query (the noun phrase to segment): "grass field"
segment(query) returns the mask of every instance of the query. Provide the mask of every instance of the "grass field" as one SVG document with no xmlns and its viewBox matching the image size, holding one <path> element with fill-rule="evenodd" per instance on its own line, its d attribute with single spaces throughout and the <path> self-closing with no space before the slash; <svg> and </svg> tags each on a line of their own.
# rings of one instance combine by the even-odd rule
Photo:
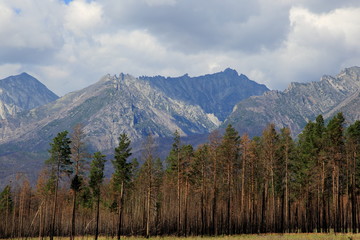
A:
<svg viewBox="0 0 360 240">
<path fill-rule="evenodd" d="M 277 239 L 284 240 L 343 240 L 360 240 L 360 234 L 330 234 L 314 233 L 309 234 L 285 234 L 281 235 L 277 234 L 252 235 L 241 235 L 231 236 L 209 237 L 190 237 L 184 238 L 174 237 L 168 236 L 170 237 L 152 237 L 149 239 L 156 240 L 173 240 L 171 239 L 178 240 L 279 240 Z M 144 240 L 147 238 L 139 237 L 122 237 L 122 239 L 127 240 Z M 86 236 L 82 237 L 77 237 L 76 240 L 91 240 L 94 238 L 91 236 Z M 99 240 L 116 240 L 116 238 L 110 238 L 100 237 Z M 64 240 L 70 238 L 59 238 L 55 237 L 54 240 Z M 27 240 L 38 240 L 38 238 L 27 238 Z"/>
</svg>

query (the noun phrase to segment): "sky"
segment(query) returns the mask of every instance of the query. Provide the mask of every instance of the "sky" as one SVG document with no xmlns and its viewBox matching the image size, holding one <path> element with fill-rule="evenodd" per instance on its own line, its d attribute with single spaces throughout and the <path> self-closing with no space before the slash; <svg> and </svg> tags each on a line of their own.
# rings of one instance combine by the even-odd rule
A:
<svg viewBox="0 0 360 240">
<path fill-rule="evenodd" d="M 292 82 L 318 81 L 322 75 L 337 75 L 343 68 L 360 65 L 360 1 L 356 0 L 168 0 L 0 0 L 0 79 L 23 72 L 31 74 L 60 96 L 72 91 L 81 89 L 97 81 L 106 74 L 128 73 L 136 77 L 146 75 L 150 76 L 159 75 L 176 77 L 186 74 L 197 76 L 221 71 L 230 67 L 258 82 L 265 84 L 271 89 L 283 90 Z"/>
</svg>

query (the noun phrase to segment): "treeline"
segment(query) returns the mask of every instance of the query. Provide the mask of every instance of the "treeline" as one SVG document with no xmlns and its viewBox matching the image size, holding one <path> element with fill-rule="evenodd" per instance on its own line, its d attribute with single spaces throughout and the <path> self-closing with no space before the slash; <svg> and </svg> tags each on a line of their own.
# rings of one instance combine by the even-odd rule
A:
<svg viewBox="0 0 360 240">
<path fill-rule="evenodd" d="M 161 161 L 156 155 L 154 139 L 150 136 L 144 141 L 141 158 L 142 166 L 132 157 L 130 141 L 126 134 L 120 134 L 119 144 L 114 150 L 114 157 L 111 161 L 113 173 L 110 179 L 104 178 L 104 167 L 106 156 L 98 152 L 90 156 L 86 153 L 84 137 L 81 126 L 76 126 L 69 138 L 66 131 L 58 134 L 50 144 L 50 157 L 40 174 L 34 189 L 26 179 L 17 185 L 6 186 L 0 195 L 0 238 L 29 237 L 61 236 L 100 235 L 119 238 L 123 235 L 176 235 L 180 236 L 261 233 L 308 232 L 358 232 L 360 228 L 360 168 L 360 122 L 357 121 L 345 129 L 345 120 L 341 112 L 325 124 L 322 116 L 318 116 L 315 122 L 309 122 L 295 142 L 292 138 L 288 127 L 277 131 L 273 124 L 269 124 L 261 136 L 251 139 L 246 135 L 240 136 L 230 124 L 222 135 L 215 131 L 209 136 L 209 142 L 194 149 L 191 145 L 182 144 L 179 134 L 175 132 L 172 148 L 165 161 Z"/>
</svg>

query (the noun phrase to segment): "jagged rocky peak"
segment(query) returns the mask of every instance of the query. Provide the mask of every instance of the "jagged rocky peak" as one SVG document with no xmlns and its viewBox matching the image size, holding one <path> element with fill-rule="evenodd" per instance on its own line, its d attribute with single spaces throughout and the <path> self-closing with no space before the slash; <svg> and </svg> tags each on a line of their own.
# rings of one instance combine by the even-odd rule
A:
<svg viewBox="0 0 360 240">
<path fill-rule="evenodd" d="M 359 94 L 360 88 L 360 67 L 353 67 L 342 70 L 336 77 L 324 75 L 320 80 L 306 83 L 292 82 L 284 92 L 274 91 L 267 92 L 261 96 L 254 97 L 241 101 L 234 109 L 234 110 L 224 123 L 226 124 L 230 123 L 238 128 L 239 132 L 247 132 L 252 136 L 260 134 L 267 124 L 273 123 L 279 128 L 286 126 L 290 128 L 295 136 L 298 134 L 309 120 L 313 121 L 320 114 L 330 117 L 337 111 L 343 111 L 351 120 L 356 118 L 350 116 L 357 116 L 354 111 Z"/>
<path fill-rule="evenodd" d="M 55 102 L 33 110 L 17 122 L 21 122 L 21 127 L 6 122 L 0 130 L 0 143 L 20 139 L 28 143 L 38 142 L 47 146 L 50 137 L 65 129 L 69 130 L 78 123 L 83 123 L 85 133 L 91 138 L 90 145 L 99 150 L 109 149 L 113 147 L 119 134 L 126 132 L 132 140 L 138 140 L 149 134 L 162 137 L 171 137 L 174 131 L 178 130 L 184 136 L 195 134 L 203 134 L 215 129 L 219 124 L 218 119 L 213 115 L 205 113 L 198 105 L 193 105 L 170 97 L 151 86 L 148 82 L 142 81 L 128 74 L 121 74 L 117 76 L 106 75 L 98 82 L 86 88 L 66 95 Z M 47 133 L 44 139 L 43 133 Z"/>
<path fill-rule="evenodd" d="M 337 75 L 338 78 L 342 79 L 347 78 L 351 80 L 359 82 L 360 80 L 360 67 L 354 66 L 355 67 L 346 68 Z"/>
<path fill-rule="evenodd" d="M 260 95 L 269 90 L 266 86 L 250 80 L 244 75 L 239 75 L 236 70 L 228 68 L 224 70 L 225 71 L 195 77 L 191 77 L 187 74 L 183 76 L 174 78 L 168 77 L 167 78 L 160 76 L 150 77 L 144 76 L 140 77 L 141 80 L 149 82 L 150 85 L 160 90 L 170 97 L 176 99 L 184 101 L 190 104 L 198 105 L 208 114 L 212 114 L 222 121 L 232 112 L 233 108 L 238 102 L 251 96 Z"/>
<path fill-rule="evenodd" d="M 356 66 L 352 66 L 354 67 L 345 68 L 345 69 L 341 71 L 339 75 L 348 74 L 346 75 L 355 76 L 359 76 L 360 74 L 360 67 Z"/>
</svg>

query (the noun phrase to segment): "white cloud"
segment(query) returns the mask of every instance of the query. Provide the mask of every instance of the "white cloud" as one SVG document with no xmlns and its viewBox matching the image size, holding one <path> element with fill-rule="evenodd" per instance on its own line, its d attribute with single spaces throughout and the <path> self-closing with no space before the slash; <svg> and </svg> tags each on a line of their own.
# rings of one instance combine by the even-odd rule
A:
<svg viewBox="0 0 360 240">
<path fill-rule="evenodd" d="M 94 30 L 101 25 L 102 21 L 103 21 L 102 17 L 103 13 L 101 5 L 100 5 L 95 2 L 88 2 L 84 0 L 76 0 L 69 3 L 66 10 L 65 19 L 65 27 L 76 35 L 83 36 L 87 34 L 94 34 Z"/>
<path fill-rule="evenodd" d="M 326 0 L 315 1 L 305 0 L 294 1 L 290 0 L 271 1 L 265 0 L 196 0 L 140 0 L 106 0 L 98 1 L 74 0 L 67 5 L 61 0 L 0 0 L 0 76 L 14 75 L 21 71 L 32 73 L 61 96 L 67 92 L 82 88 L 96 81 L 103 75 L 124 72 L 136 75 L 157 75 L 176 76 L 188 73 L 193 76 L 215 72 L 231 67 L 257 81 L 276 89 L 283 89 L 292 81 L 313 81 L 319 79 L 322 74 L 336 74 L 341 68 L 360 64 L 360 46 L 357 41 L 360 37 L 360 2 L 353 0 L 344 1 Z"/>
<path fill-rule="evenodd" d="M 0 65 L 0 79 L 2 79 L 12 75 L 15 75 L 21 73 L 21 65 L 19 64 L 2 64 L 4 65 Z"/>
</svg>

